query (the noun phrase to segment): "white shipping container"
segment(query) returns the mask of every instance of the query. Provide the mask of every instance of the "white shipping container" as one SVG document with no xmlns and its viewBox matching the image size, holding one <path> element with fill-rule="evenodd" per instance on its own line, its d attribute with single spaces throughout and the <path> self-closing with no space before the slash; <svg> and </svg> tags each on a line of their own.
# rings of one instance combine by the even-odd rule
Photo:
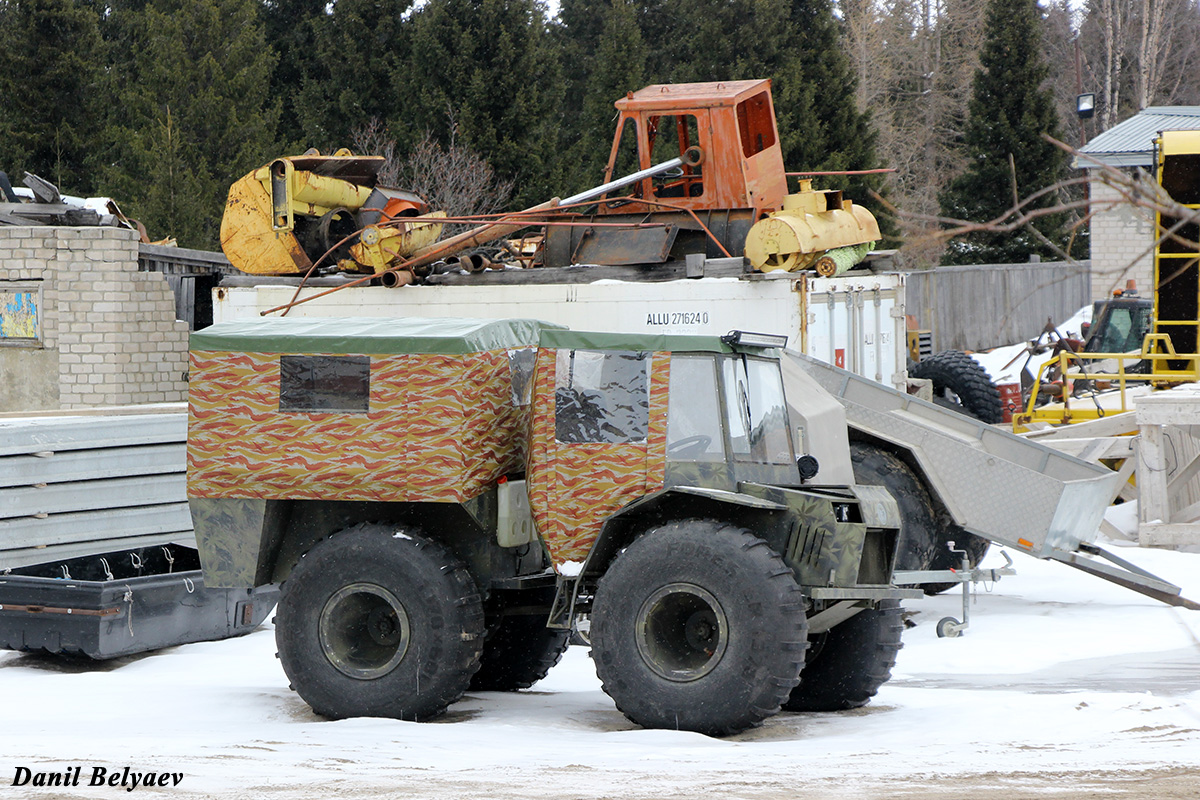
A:
<svg viewBox="0 0 1200 800">
<path fill-rule="evenodd" d="M 807 273 L 774 273 L 735 278 L 701 278 L 659 282 L 598 281 L 591 283 L 524 285 L 437 285 L 388 288 L 363 286 L 343 289 L 293 308 L 288 315 L 301 316 L 538 318 L 575 329 L 613 332 L 721 335 L 735 329 L 788 335 L 789 346 L 873 380 L 904 390 L 906 380 L 904 286 L 903 274 L 862 272 L 826 279 Z M 214 322 L 259 317 L 262 312 L 291 302 L 296 287 L 287 285 L 223 286 L 214 291 Z M 326 292 L 327 288 L 303 289 L 300 298 Z"/>
</svg>

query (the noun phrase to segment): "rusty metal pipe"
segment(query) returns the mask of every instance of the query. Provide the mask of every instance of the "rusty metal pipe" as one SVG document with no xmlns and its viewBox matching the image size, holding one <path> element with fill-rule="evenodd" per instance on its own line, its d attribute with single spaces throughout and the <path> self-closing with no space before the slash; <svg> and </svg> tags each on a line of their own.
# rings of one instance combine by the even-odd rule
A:
<svg viewBox="0 0 1200 800">
<path fill-rule="evenodd" d="M 380 282 L 382 286 L 389 288 L 395 288 L 411 284 L 414 280 L 414 273 L 408 270 L 395 270 L 397 271 L 384 272 L 380 274 Z"/>
<path fill-rule="evenodd" d="M 459 263 L 460 267 L 469 273 L 476 274 L 482 272 L 486 269 L 486 259 L 481 255 L 477 253 L 471 253 L 459 257 Z"/>
</svg>

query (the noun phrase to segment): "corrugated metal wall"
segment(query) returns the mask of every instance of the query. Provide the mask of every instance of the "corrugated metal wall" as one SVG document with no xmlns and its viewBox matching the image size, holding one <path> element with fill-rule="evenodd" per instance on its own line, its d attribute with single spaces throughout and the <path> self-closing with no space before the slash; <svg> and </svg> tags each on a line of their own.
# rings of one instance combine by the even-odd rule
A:
<svg viewBox="0 0 1200 800">
<path fill-rule="evenodd" d="M 1091 302 L 1089 261 L 1074 264 L 1062 262 L 944 267 L 908 273 L 906 300 L 907 313 L 916 317 L 919 329 L 932 329 L 934 349 L 982 350 L 1035 338 L 1049 319 L 1059 325 Z"/>
</svg>

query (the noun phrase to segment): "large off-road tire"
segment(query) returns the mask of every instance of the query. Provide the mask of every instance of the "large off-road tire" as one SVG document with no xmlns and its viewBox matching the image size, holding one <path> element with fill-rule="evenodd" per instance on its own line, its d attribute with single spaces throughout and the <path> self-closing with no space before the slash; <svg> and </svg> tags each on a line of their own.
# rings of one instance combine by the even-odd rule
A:
<svg viewBox="0 0 1200 800">
<path fill-rule="evenodd" d="M 866 442 L 856 442 L 850 444 L 852 467 L 856 483 L 883 487 L 888 489 L 898 505 L 901 518 L 901 525 L 895 565 L 898 570 L 927 570 L 933 562 L 938 541 L 938 532 L 935 513 L 930 496 L 921 480 L 903 461 L 891 452 Z"/>
<path fill-rule="evenodd" d="M 276 638 L 282 665 L 295 690 L 318 714 L 333 718 L 371 716 L 421 721 L 435 716 L 462 696 L 479 664 L 484 632 L 484 618 L 479 594 L 465 566 L 445 547 L 398 525 L 362 524 L 341 532 L 315 546 L 300 560 L 283 586 L 277 617 Z"/>
<path fill-rule="evenodd" d="M 990 424 L 1003 422 L 1003 409 L 998 389 L 980 364 L 963 352 L 955 350 L 946 350 L 935 354 L 912 365 L 907 371 L 911 377 L 932 380 L 934 400 L 938 405 L 957 410 Z"/>
<path fill-rule="evenodd" d="M 715 521 L 687 520 L 667 524 L 645 533 L 616 558 L 596 589 L 591 620 L 592 655 L 604 689 L 629 719 L 645 727 L 689 730 L 716 736 L 735 734 L 776 713 L 798 681 L 808 643 L 803 597 L 790 569 L 763 540 L 740 528 Z"/>
<path fill-rule="evenodd" d="M 555 586 L 529 590 L 495 592 L 485 605 L 487 632 L 479 670 L 469 683 L 472 690 L 493 691 L 513 691 L 530 687 L 543 678 L 559 660 L 569 644 L 571 630 L 546 628 L 546 623 L 555 593 Z"/>
<path fill-rule="evenodd" d="M 879 608 L 864 610 L 827 632 L 810 637 L 810 650 L 798 684 L 782 707 L 789 711 L 832 711 L 856 708 L 866 705 L 888 679 L 900 648 L 903 626 L 900 603 L 894 600 L 881 601 Z"/>
</svg>

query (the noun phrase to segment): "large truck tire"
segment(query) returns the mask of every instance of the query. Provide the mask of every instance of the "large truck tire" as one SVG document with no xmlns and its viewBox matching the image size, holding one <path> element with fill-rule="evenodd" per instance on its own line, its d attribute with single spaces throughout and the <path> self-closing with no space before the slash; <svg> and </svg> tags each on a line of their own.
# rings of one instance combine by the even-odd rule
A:
<svg viewBox="0 0 1200 800">
<path fill-rule="evenodd" d="M 277 617 L 276 637 L 282 666 L 297 693 L 319 714 L 332 718 L 370 716 L 419 721 L 435 717 L 463 695 L 479 665 L 484 633 L 484 617 L 480 597 L 466 567 L 445 547 L 398 525 L 360 524 L 319 543 L 300 560 L 283 586 Z"/>
<path fill-rule="evenodd" d="M 902 648 L 901 636 L 903 628 L 902 610 L 897 600 L 884 600 L 876 608 L 862 611 L 827 632 L 810 637 L 810 647 L 800 682 L 782 708 L 789 711 L 833 711 L 857 708 L 867 704 L 881 686 L 889 680 L 898 652 Z"/>
<path fill-rule="evenodd" d="M 895 566 L 896 570 L 926 570 L 935 561 L 938 533 L 935 513 L 930 496 L 922 482 L 904 462 L 891 452 L 866 442 L 853 441 L 850 445 L 852 468 L 856 483 L 883 487 L 889 490 L 899 508 L 901 523 Z"/>
<path fill-rule="evenodd" d="M 912 365 L 908 370 L 910 377 L 930 380 L 933 385 L 934 400 L 938 405 L 960 411 L 988 424 L 1002 423 L 1003 411 L 999 391 L 984 368 L 967 354 L 956 350 L 944 350 Z"/>
<path fill-rule="evenodd" d="M 740 732 L 777 713 L 798 681 L 808 643 L 804 599 L 791 570 L 766 542 L 743 529 L 716 521 L 687 520 L 669 523 L 645 533 L 617 557 L 599 583 L 594 598 L 591 629 L 592 655 L 604 689 L 628 718 L 643 727 L 689 730 L 719 737 Z"/>
<path fill-rule="evenodd" d="M 484 605 L 487 630 L 479 671 L 471 678 L 470 689 L 480 691 L 514 691 L 530 687 L 543 678 L 559 660 L 568 646 L 571 633 L 570 629 L 553 629 L 545 626 L 555 594 L 555 586 L 531 590 L 498 592 Z"/>
</svg>

